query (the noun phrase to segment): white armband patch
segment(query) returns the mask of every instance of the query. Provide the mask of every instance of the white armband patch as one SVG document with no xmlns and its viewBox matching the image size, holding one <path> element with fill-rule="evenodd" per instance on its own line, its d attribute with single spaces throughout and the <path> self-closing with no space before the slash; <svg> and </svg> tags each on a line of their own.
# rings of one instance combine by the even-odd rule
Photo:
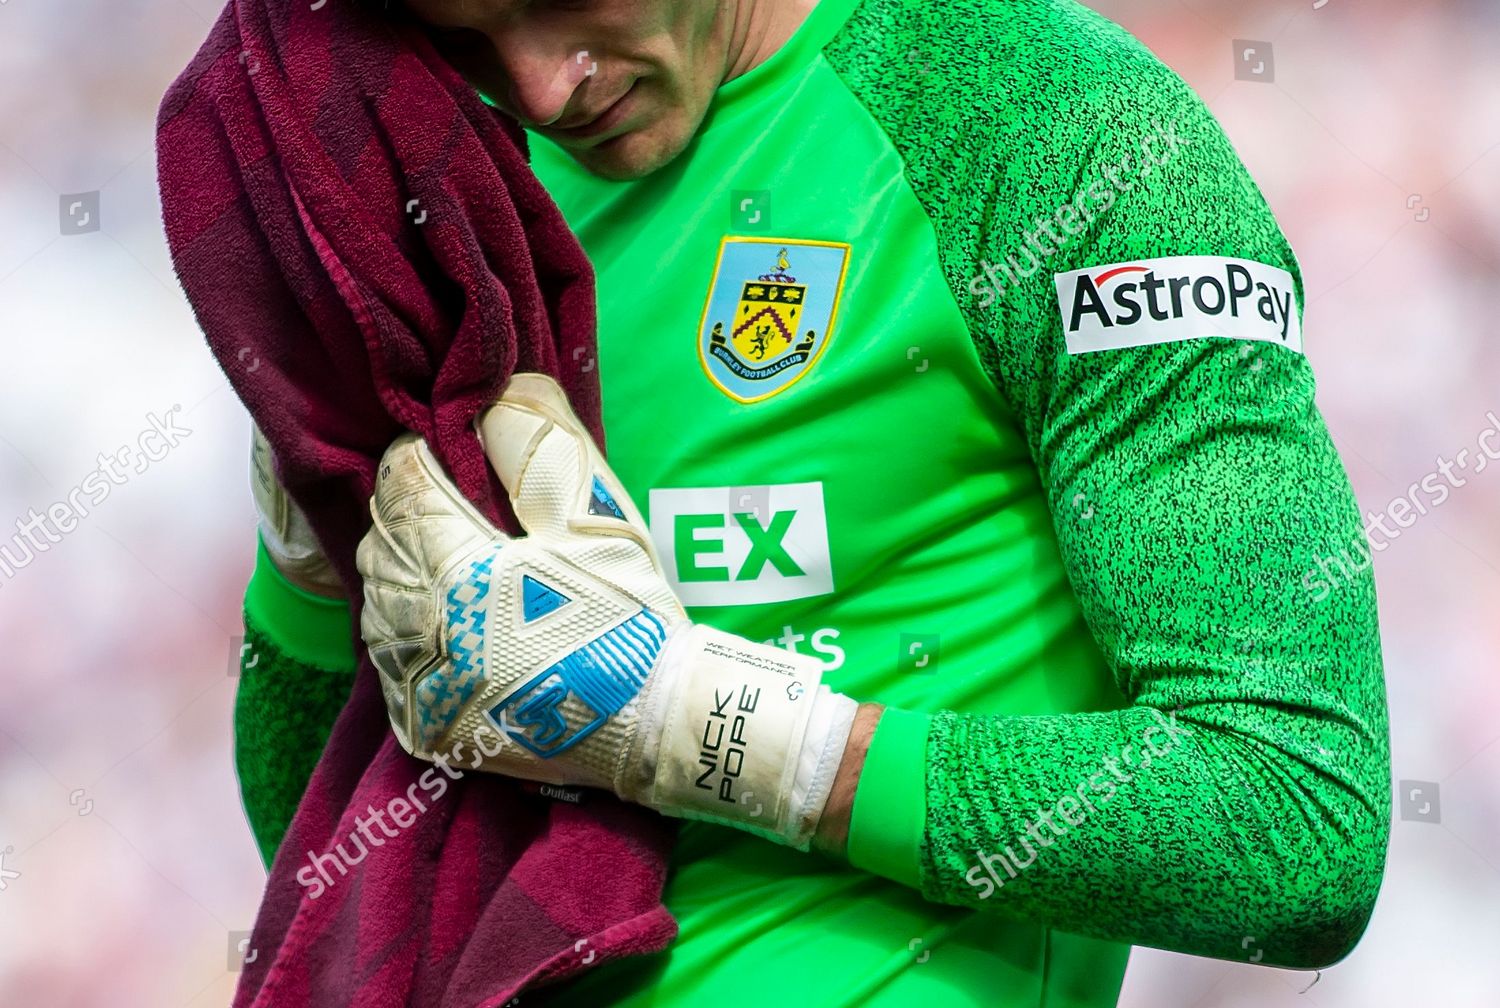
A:
<svg viewBox="0 0 1500 1008">
<path fill-rule="evenodd" d="M 1069 355 L 1211 337 L 1274 342 L 1300 354 L 1303 350 L 1299 307 L 1295 302 L 1295 286 L 1290 272 L 1254 261 L 1213 256 L 1179 256 L 1092 267 L 1053 276 Z"/>
</svg>

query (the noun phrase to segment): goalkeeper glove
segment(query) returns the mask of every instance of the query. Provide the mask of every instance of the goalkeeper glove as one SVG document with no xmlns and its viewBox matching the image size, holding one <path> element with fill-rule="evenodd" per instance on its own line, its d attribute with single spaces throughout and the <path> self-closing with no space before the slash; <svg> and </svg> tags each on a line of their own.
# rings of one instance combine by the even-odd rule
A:
<svg viewBox="0 0 1500 1008">
<path fill-rule="evenodd" d="M 252 492 L 257 513 L 260 537 L 277 570 L 290 582 L 300 588 L 325 597 L 343 598 L 344 589 L 329 561 L 321 549 L 304 514 L 279 481 L 271 448 L 258 426 L 252 424 Z"/>
<path fill-rule="evenodd" d="M 488 456 L 527 535 L 513 539 L 490 523 L 457 491 L 424 441 L 409 433 L 397 439 L 383 457 L 371 506 L 373 523 L 356 554 L 365 589 L 361 631 L 380 676 L 393 728 L 406 751 L 430 760 L 472 745 L 477 768 L 546 783 L 602 788 L 670 815 L 731 824 L 802 850 L 808 849 L 843 753 L 857 704 L 821 684 L 822 661 L 693 623 L 668 585 L 643 520 L 553 379 L 530 373 L 513 376 L 499 399 L 475 423 Z"/>
</svg>

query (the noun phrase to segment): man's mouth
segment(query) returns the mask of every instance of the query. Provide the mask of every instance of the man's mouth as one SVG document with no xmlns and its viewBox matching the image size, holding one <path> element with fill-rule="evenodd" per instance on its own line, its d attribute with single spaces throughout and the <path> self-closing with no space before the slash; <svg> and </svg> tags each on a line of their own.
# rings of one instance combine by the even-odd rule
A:
<svg viewBox="0 0 1500 1008">
<path fill-rule="evenodd" d="M 569 139 L 583 139 L 595 136 L 616 127 L 632 113 L 634 102 L 632 98 L 636 88 L 634 81 L 630 88 L 612 103 L 597 113 L 573 125 L 565 127 L 554 125 L 540 128 L 545 132 Z"/>
</svg>

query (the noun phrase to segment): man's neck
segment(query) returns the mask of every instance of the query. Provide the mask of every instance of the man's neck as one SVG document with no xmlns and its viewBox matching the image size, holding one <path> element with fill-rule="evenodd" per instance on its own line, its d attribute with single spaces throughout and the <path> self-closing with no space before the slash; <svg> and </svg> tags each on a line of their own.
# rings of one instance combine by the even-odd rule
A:
<svg viewBox="0 0 1500 1008">
<path fill-rule="evenodd" d="M 766 61 L 788 41 L 816 5 L 819 0 L 723 0 L 725 29 L 728 33 L 725 82 L 732 80 Z"/>
</svg>

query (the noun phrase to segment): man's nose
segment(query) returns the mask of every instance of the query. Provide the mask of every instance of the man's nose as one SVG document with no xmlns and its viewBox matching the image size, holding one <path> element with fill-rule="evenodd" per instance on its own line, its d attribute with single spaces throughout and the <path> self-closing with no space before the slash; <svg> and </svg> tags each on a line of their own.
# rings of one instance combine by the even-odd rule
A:
<svg viewBox="0 0 1500 1008">
<path fill-rule="evenodd" d="M 510 85 L 510 104 L 515 114 L 530 125 L 548 125 L 562 117 L 577 86 L 595 65 L 586 52 L 580 60 L 575 53 L 554 44 L 542 46 L 534 35 L 517 33 L 494 39 L 497 54 Z"/>
</svg>

